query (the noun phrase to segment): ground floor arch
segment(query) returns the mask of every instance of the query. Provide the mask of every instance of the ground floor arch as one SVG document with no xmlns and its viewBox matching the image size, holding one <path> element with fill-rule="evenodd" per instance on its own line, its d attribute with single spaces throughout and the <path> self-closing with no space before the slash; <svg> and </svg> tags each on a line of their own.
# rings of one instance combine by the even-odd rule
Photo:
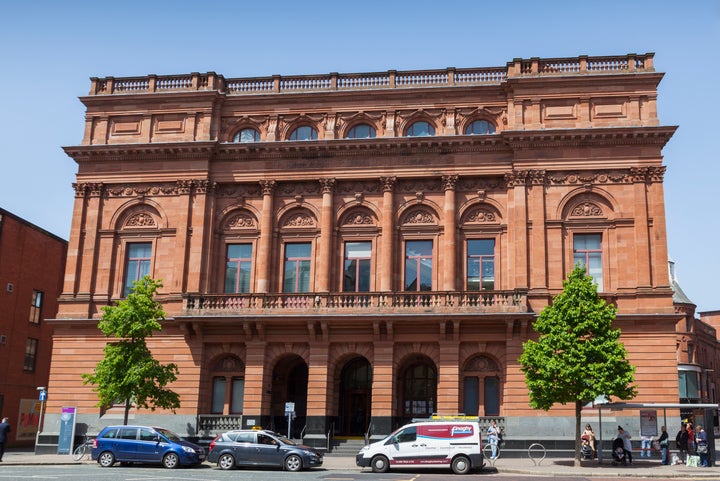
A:
<svg viewBox="0 0 720 481">
<path fill-rule="evenodd" d="M 372 383 L 372 368 L 369 361 L 360 355 L 349 360 L 341 369 L 339 384 L 338 435 L 357 436 L 364 435 L 367 431 L 371 417 Z"/>
<path fill-rule="evenodd" d="M 437 394 L 438 372 L 436 365 L 430 358 L 424 355 L 418 354 L 407 357 L 399 366 L 395 386 L 398 393 L 397 415 L 402 423 L 408 422 L 415 418 L 428 417 L 437 412 Z"/>
<path fill-rule="evenodd" d="M 271 378 L 270 428 L 284 434 L 290 433 L 291 435 L 299 437 L 305 424 L 307 412 L 308 388 L 308 366 L 304 359 L 298 355 L 291 354 L 283 357 L 273 366 Z M 290 432 L 288 430 L 288 418 L 285 413 L 286 403 L 293 403 L 295 413 Z"/>
</svg>

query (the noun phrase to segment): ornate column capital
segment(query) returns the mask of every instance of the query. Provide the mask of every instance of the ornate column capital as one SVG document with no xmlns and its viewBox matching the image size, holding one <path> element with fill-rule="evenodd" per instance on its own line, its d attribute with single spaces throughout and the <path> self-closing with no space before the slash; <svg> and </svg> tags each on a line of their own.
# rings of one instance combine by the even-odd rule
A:
<svg viewBox="0 0 720 481">
<path fill-rule="evenodd" d="M 274 180 L 268 180 L 264 179 L 259 181 L 262 190 L 262 194 L 265 195 L 272 195 L 274 191 L 277 186 L 277 182 Z"/>
<path fill-rule="evenodd" d="M 383 192 L 392 192 L 394 188 L 394 187 L 397 183 L 397 178 L 393 176 L 394 177 L 381 177 L 380 180 L 381 185 Z"/>
<path fill-rule="evenodd" d="M 459 176 L 457 175 L 445 175 L 443 176 L 442 177 L 442 181 L 443 189 L 446 190 L 455 190 L 458 180 Z"/>
<path fill-rule="evenodd" d="M 336 179 L 334 178 L 322 178 L 318 180 L 320 181 L 322 194 L 331 194 L 333 191 L 335 187 L 336 183 Z"/>
</svg>

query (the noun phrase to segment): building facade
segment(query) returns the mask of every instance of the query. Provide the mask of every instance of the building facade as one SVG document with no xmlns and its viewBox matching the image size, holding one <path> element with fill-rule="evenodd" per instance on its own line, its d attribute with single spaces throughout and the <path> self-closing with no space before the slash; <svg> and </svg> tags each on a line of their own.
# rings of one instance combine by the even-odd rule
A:
<svg viewBox="0 0 720 481">
<path fill-rule="evenodd" d="M 159 361 L 178 363 L 181 375 L 172 388 L 182 396 L 178 413 L 134 411 L 135 420 L 166 425 L 188 435 L 207 436 L 226 427 L 263 425 L 286 433 L 288 402 L 295 408 L 291 433 L 319 446 L 331 435 L 380 435 L 413 418 L 457 413 L 499 419 L 515 437 L 536 437 L 538 423 L 548 423 L 557 438 L 574 433 L 573 406 L 560 406 L 547 413 L 532 410 L 518 360 L 524 341 L 533 336 L 532 321 L 557 293 L 576 262 L 585 264 L 604 298 L 618 306 L 617 325 L 637 371 L 638 402 L 678 402 L 675 324 L 682 318 L 675 310 L 667 266 L 662 150 L 676 127 L 659 125 L 656 89 L 663 75 L 654 70 L 652 54 L 626 56 L 515 60 L 502 67 L 232 79 L 213 74 L 92 79 L 90 94 L 81 98 L 86 110 L 83 144 L 64 149 L 78 164 L 75 205 L 65 281 L 55 328 L 47 419 L 58 419 L 61 406 L 78 406 L 78 419 L 91 433 L 119 417 L 119 407 L 98 408 L 95 393 L 79 378 L 100 360 L 106 340 L 96 327 L 101 307 L 126 296 L 133 281 L 146 274 L 164 282 L 159 299 L 168 313 L 163 329 L 149 343 Z"/>
<path fill-rule="evenodd" d="M 8 417 L 12 427 L 7 446 L 32 445 L 35 441 L 41 409 L 37 387 L 47 387 L 52 349 L 52 328 L 45 322 L 45 318 L 55 318 L 58 306 L 57 299 L 62 291 L 67 245 L 66 241 L 1 208 L 0 211 L 0 367 L 0 417 Z"/>
</svg>

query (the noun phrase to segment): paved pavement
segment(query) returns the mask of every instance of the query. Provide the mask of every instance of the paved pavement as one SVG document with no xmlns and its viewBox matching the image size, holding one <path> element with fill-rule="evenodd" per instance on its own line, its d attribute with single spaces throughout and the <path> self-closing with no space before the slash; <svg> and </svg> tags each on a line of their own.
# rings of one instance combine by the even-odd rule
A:
<svg viewBox="0 0 720 481">
<path fill-rule="evenodd" d="M 685 465 L 664 466 L 660 464 L 659 459 L 643 460 L 635 460 L 631 466 L 614 466 L 607 460 L 601 465 L 596 460 L 583 461 L 581 467 L 574 467 L 574 460 L 566 458 L 545 458 L 536 465 L 530 458 L 499 458 L 493 466 L 488 462 L 486 469 L 491 472 L 495 470 L 500 473 L 509 473 L 548 476 L 549 477 L 565 476 L 640 477 L 685 478 L 696 480 L 703 479 L 720 479 L 720 466 L 705 468 L 689 467 Z M 76 463 L 70 455 L 42 454 L 36 456 L 32 450 L 7 450 L 0 465 L 7 465 L 41 465 L 72 464 Z M 355 463 L 354 457 L 336 456 L 325 456 L 323 468 L 330 470 L 361 470 Z M 94 463 L 86 459 L 80 463 Z"/>
</svg>

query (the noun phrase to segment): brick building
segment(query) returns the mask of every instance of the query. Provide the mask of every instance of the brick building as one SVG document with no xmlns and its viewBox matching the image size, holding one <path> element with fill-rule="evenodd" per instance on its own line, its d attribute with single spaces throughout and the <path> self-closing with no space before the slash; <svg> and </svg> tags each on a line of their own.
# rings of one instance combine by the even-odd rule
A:
<svg viewBox="0 0 720 481">
<path fill-rule="evenodd" d="M 81 98 L 87 109 L 83 144 L 64 149 L 78 164 L 75 204 L 65 282 L 55 329 L 47 419 L 57 419 L 62 405 L 78 406 L 80 422 L 91 432 L 119 418 L 120 408 L 98 409 L 96 396 L 79 378 L 100 360 L 106 340 L 95 326 L 102 306 L 124 296 L 133 280 L 145 274 L 164 280 L 160 299 L 169 315 L 162 332 L 150 340 L 157 359 L 179 364 L 180 378 L 173 386 L 183 405 L 174 417 L 165 412 L 133 412 L 135 421 L 162 424 L 189 435 L 206 436 L 227 427 L 261 425 L 286 432 L 285 404 L 295 403 L 293 434 L 321 446 L 330 432 L 339 435 L 383 434 L 412 417 L 462 413 L 500 420 L 515 438 L 535 438 L 541 423 L 552 427 L 550 436 L 561 438 L 574 434 L 573 407 L 558 407 L 547 413 L 532 410 L 517 359 L 539 312 L 548 304 L 577 260 L 585 263 L 604 297 L 618 307 L 617 325 L 637 371 L 638 402 L 678 402 L 675 324 L 683 317 L 675 312 L 667 265 L 662 150 L 676 128 L 658 124 L 657 87 L 663 75 L 654 70 L 652 54 L 626 56 L 515 60 L 501 67 L 229 79 L 215 73 L 92 79 L 90 94 Z"/>
<path fill-rule="evenodd" d="M 40 411 L 37 387 L 46 387 L 48 382 L 52 349 L 52 329 L 44 320 L 55 317 L 58 306 L 57 299 L 61 293 L 67 247 L 66 241 L 40 228 L 5 210 L 0 210 L 0 417 L 8 417 L 12 426 L 8 445 L 32 445 L 35 440 Z"/>
</svg>

